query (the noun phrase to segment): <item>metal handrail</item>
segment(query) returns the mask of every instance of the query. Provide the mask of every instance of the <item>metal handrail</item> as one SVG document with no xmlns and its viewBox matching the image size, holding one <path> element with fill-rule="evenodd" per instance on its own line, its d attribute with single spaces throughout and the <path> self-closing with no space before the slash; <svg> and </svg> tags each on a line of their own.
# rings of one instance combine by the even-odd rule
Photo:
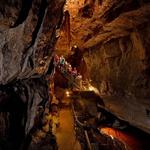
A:
<svg viewBox="0 0 150 150">
<path fill-rule="evenodd" d="M 61 73 L 62 74 L 63 74 L 65 78 L 72 82 L 75 86 L 75 87 L 80 89 L 80 86 L 70 79 L 74 77 L 72 76 L 63 68 L 64 70 L 62 73 L 61 69 L 58 68 Z M 65 70 L 65 75 L 64 73 Z"/>
<path fill-rule="evenodd" d="M 72 108 L 75 120 L 78 125 L 84 129 L 84 132 L 85 136 L 88 146 L 89 150 L 92 150 L 92 148 L 88 134 L 87 130 L 84 128 L 88 125 L 86 125 L 78 120 L 78 116 L 77 116 L 73 105 L 72 103 Z"/>
</svg>

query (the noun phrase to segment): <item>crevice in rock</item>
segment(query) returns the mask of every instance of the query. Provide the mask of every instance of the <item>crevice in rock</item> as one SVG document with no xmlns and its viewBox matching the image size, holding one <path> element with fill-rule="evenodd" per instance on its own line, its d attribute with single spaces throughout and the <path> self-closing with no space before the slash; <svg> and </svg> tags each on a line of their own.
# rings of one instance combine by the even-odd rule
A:
<svg viewBox="0 0 150 150">
<path fill-rule="evenodd" d="M 32 58 L 33 52 L 35 50 L 31 49 L 34 44 L 35 44 L 36 40 L 38 37 L 38 33 L 40 32 L 42 24 L 43 24 L 45 13 L 47 6 L 48 2 L 47 4 L 47 0 L 43 0 L 41 3 L 38 16 L 38 20 L 35 28 L 32 34 L 32 40 L 29 46 L 24 50 L 22 63 L 21 66 L 23 66 L 22 69 L 23 67 L 22 71 L 23 69 L 22 73 L 28 64 L 28 59 L 29 61 L 30 66 L 33 70 L 34 66 L 34 62 Z M 28 56 L 24 55 L 28 53 Z"/>
<path fill-rule="evenodd" d="M 23 23 L 26 19 L 32 6 L 32 2 L 34 1 L 30 0 L 22 0 L 22 7 L 18 18 L 15 23 L 11 28 L 14 28 Z"/>
<path fill-rule="evenodd" d="M 48 69 L 47 74 L 51 74 L 54 70 L 54 56 L 51 61 Z"/>
<path fill-rule="evenodd" d="M 37 24 L 35 28 L 35 29 L 32 34 L 32 41 L 30 46 L 29 46 L 30 48 L 33 44 L 34 45 L 35 42 L 39 31 L 40 31 L 41 26 L 43 22 L 45 13 L 47 6 L 47 0 L 42 0 L 41 5 L 40 7 L 38 17 L 39 15 Z"/>
</svg>

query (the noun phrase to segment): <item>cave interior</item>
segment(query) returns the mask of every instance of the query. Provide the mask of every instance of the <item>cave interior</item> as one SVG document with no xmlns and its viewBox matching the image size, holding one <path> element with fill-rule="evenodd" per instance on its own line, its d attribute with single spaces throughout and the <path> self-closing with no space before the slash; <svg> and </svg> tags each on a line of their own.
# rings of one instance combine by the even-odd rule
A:
<svg viewBox="0 0 150 150">
<path fill-rule="evenodd" d="M 0 3 L 0 150 L 103 150 L 149 150 L 150 144 L 150 0 L 1 0 Z"/>
</svg>

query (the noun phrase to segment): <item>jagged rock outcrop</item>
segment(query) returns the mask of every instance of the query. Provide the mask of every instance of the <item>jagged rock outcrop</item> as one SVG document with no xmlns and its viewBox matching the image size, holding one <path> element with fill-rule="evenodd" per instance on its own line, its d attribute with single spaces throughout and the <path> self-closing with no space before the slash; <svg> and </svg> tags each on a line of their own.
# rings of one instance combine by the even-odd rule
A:
<svg viewBox="0 0 150 150">
<path fill-rule="evenodd" d="M 1 22 L 0 26 L 1 26 L 0 30 L 1 44 L 0 43 L 1 49 L 0 53 L 1 60 L 0 58 L 1 63 L 0 72 L 1 72 L 0 77 L 0 83 L 5 84 L 15 79 L 22 79 L 27 78 L 31 76 L 36 73 L 36 67 L 38 67 L 39 59 L 41 59 L 45 56 L 49 56 L 47 59 L 51 58 L 55 42 L 56 43 L 55 32 L 61 20 L 62 13 L 62 9 L 64 2 L 63 0 L 51 1 L 44 0 L 42 1 L 38 1 L 36 0 L 32 2 L 30 1 L 19 1 L 2 1 L 1 7 Z"/>
<path fill-rule="evenodd" d="M 0 148 L 3 150 L 8 149 L 17 149 L 19 148 L 21 143 L 25 140 L 27 135 L 34 133 L 38 125 L 39 121 L 37 118 L 39 112 L 41 107 L 43 107 L 42 112 L 46 106 L 49 99 L 48 92 L 48 88 L 47 81 L 42 78 L 38 78 L 40 79 L 31 79 L 20 81 L 18 81 L 14 83 L 1 86 L 0 87 L 0 110 L 1 114 L 0 119 L 1 120 L 0 125 L 1 130 L 0 131 Z"/>
<path fill-rule="evenodd" d="M 8 136 L 0 136 L 0 149 L 19 149 L 20 145 L 22 141 L 29 133 L 33 132 L 33 126 L 35 125 L 35 121 L 39 108 L 45 108 L 46 103 L 49 99 L 48 92 L 48 87 L 47 82 L 44 75 L 52 71 L 52 67 L 49 67 L 49 65 L 52 60 L 54 50 L 54 46 L 56 42 L 56 31 L 59 27 L 62 19 L 63 13 L 63 6 L 66 0 L 57 0 L 53 1 L 45 0 L 2 0 L 0 3 L 0 110 L 3 114 L 1 115 L 0 120 L 2 120 L 3 124 L 0 124 L 0 128 L 5 130 L 5 120 L 4 118 L 8 119 L 7 122 L 12 124 L 12 127 L 16 133 L 9 133 L 9 126 L 8 129 Z M 15 134 L 18 136 L 19 142 L 17 143 L 13 142 L 13 140 L 7 141 L 7 137 L 11 137 L 8 139 L 12 139 Z M 43 58 L 45 63 L 44 66 L 41 65 Z M 24 108 L 22 111 L 19 109 L 23 107 Z M 18 133 L 20 129 L 21 130 L 21 134 Z M 19 130 L 15 130 L 18 126 Z M 21 114 L 18 116 L 19 112 Z"/>
</svg>

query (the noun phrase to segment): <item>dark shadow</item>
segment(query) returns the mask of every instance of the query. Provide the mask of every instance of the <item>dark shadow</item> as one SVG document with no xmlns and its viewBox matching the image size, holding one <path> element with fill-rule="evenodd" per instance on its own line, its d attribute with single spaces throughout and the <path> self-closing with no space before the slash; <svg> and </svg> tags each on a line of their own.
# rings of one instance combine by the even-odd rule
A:
<svg viewBox="0 0 150 150">
<path fill-rule="evenodd" d="M 14 28 L 23 23 L 26 19 L 32 6 L 32 0 L 22 0 L 22 7 L 18 18 L 13 26 L 10 27 L 13 28 Z"/>
</svg>

